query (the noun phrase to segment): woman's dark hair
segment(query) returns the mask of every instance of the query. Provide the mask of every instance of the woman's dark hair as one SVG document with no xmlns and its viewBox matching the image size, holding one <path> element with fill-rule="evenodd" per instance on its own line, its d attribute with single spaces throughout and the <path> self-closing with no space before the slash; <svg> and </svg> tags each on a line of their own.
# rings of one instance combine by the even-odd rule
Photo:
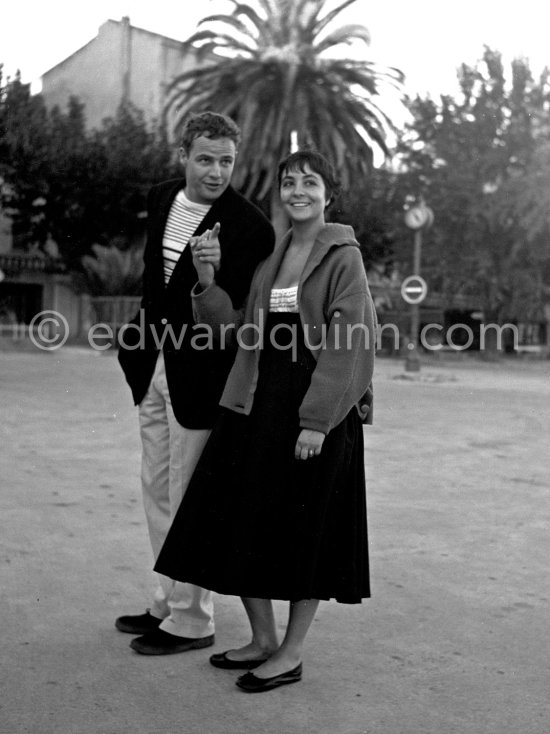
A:
<svg viewBox="0 0 550 734">
<path fill-rule="evenodd" d="M 341 185 L 334 168 L 330 162 L 321 154 L 316 151 L 310 150 L 301 150 L 291 154 L 279 164 L 277 177 L 279 190 L 285 172 L 298 170 L 303 173 L 307 164 L 311 170 L 319 175 L 323 180 L 327 194 L 329 198 L 329 204 L 338 195 L 341 189 Z"/>
</svg>

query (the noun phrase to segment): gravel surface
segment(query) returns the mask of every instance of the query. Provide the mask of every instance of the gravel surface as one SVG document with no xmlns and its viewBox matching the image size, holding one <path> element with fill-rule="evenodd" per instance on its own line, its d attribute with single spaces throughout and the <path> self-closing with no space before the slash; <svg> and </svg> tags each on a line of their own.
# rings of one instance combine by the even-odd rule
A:
<svg viewBox="0 0 550 734">
<path fill-rule="evenodd" d="M 257 696 L 246 695 L 233 685 L 238 672 L 216 670 L 208 664 L 208 654 L 247 642 L 247 625 L 238 599 L 218 596 L 216 648 L 163 657 L 138 656 L 128 647 L 131 637 L 114 630 L 116 615 L 143 612 L 152 591 L 151 559 L 140 496 L 137 418 L 114 355 L 67 347 L 57 352 L 0 352 L 0 524 L 1 611 L 6 637 L 2 646 L 0 734 L 373 734 L 546 734 L 550 731 L 548 622 L 550 617 L 550 476 L 548 454 L 550 427 L 550 362 L 523 360 L 487 363 L 469 359 L 429 363 L 418 373 L 405 373 L 401 361 L 380 358 L 377 363 L 375 425 L 365 429 L 373 598 L 355 607 L 322 602 L 307 643 L 303 682 Z M 278 620 L 285 621 L 286 604 L 277 604 Z"/>
</svg>

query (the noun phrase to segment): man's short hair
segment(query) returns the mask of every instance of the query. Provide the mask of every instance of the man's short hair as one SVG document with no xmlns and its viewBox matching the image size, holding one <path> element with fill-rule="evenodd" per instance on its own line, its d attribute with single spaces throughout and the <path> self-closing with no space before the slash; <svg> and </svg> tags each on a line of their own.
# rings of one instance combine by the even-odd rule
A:
<svg viewBox="0 0 550 734">
<path fill-rule="evenodd" d="M 235 122 L 229 117 L 222 114 L 209 111 L 197 114 L 191 114 L 186 121 L 183 130 L 181 144 L 186 153 L 189 153 L 193 141 L 197 138 L 201 136 L 214 139 L 223 138 L 228 138 L 234 142 L 237 149 L 241 140 L 241 133 L 239 128 Z"/>
</svg>

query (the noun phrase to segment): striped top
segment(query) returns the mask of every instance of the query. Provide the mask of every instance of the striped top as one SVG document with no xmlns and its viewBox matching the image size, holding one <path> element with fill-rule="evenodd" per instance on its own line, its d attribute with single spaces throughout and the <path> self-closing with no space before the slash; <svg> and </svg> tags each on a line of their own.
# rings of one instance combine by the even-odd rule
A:
<svg viewBox="0 0 550 734">
<path fill-rule="evenodd" d="M 166 224 L 163 237 L 162 249 L 164 264 L 164 274 L 165 284 L 167 284 L 178 261 L 189 240 L 210 209 L 210 205 L 204 205 L 189 201 L 183 190 L 178 192 L 171 207 Z"/>
<path fill-rule="evenodd" d="M 271 290 L 269 312 L 298 312 L 298 299 L 297 301 L 298 285 L 287 288 L 275 288 Z"/>
</svg>

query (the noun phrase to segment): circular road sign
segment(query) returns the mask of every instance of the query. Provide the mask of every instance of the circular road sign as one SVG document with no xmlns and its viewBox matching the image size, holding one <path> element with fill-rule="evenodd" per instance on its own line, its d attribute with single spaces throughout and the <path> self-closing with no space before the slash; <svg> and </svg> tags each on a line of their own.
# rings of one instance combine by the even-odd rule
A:
<svg viewBox="0 0 550 734">
<path fill-rule="evenodd" d="M 405 212 L 404 219 L 407 226 L 412 229 L 420 229 L 426 224 L 428 216 L 425 207 L 418 205 L 412 207 Z"/>
<path fill-rule="evenodd" d="M 434 220 L 433 210 L 422 203 L 409 208 L 405 213 L 404 218 L 406 226 L 414 230 L 431 227 Z"/>
<path fill-rule="evenodd" d="M 427 294 L 428 288 L 426 281 L 421 277 L 417 275 L 411 275 L 404 279 L 401 285 L 401 295 L 406 302 L 410 304 L 419 304 L 424 300 Z"/>
</svg>

